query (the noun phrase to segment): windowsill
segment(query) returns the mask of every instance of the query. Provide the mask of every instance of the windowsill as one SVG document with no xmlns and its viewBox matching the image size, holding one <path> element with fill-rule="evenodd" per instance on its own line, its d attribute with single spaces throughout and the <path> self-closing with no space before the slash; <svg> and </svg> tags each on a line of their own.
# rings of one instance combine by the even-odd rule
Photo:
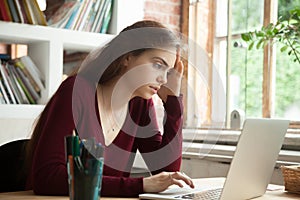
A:
<svg viewBox="0 0 300 200">
<path fill-rule="evenodd" d="M 239 138 L 240 130 L 223 130 L 183 129 L 183 136 L 184 138 L 182 155 L 183 159 L 190 159 L 207 160 L 215 162 L 230 163 L 234 154 L 236 148 L 236 144 Z M 280 151 L 276 167 L 280 167 L 282 165 L 289 165 L 300 164 L 300 150 L 286 150 L 284 149 Z M 287 132 L 284 145 L 291 146 L 300 147 L 300 134 L 296 134 Z M 138 168 L 143 170 L 147 169 L 146 165 L 143 160 L 140 154 L 138 153 L 135 160 L 134 166 Z M 203 144 L 203 141 L 215 143 L 215 145 L 211 144 Z M 219 143 L 223 144 L 216 144 L 216 140 Z"/>
<path fill-rule="evenodd" d="M 183 159 L 202 159 L 219 162 L 230 163 L 235 151 L 237 142 L 239 138 L 241 131 L 239 130 L 224 130 L 184 129 L 183 132 L 184 141 L 183 144 Z M 283 147 L 279 154 L 277 164 L 283 165 L 300 164 L 300 134 L 291 133 L 288 129 L 288 133 L 286 135 Z"/>
<path fill-rule="evenodd" d="M 193 142 L 191 141 L 199 142 L 208 141 L 213 142 L 217 141 L 219 143 L 223 143 L 236 144 L 239 138 L 241 131 L 242 130 L 234 130 L 230 129 L 218 130 L 198 129 L 183 129 L 183 137 L 184 141 L 188 141 Z M 298 134 L 299 130 L 295 131 L 292 129 L 288 129 L 288 131 L 286 134 L 285 139 L 283 145 L 287 146 L 291 146 L 300 147 L 300 134 Z"/>
</svg>

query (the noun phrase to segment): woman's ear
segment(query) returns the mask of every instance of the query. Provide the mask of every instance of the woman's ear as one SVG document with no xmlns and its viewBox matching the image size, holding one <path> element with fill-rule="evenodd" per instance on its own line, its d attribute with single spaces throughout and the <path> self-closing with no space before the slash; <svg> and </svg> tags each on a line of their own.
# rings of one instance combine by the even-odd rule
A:
<svg viewBox="0 0 300 200">
<path fill-rule="evenodd" d="M 128 54 L 128 55 L 122 57 L 120 61 L 120 73 L 122 74 L 126 73 L 126 70 L 127 72 L 130 66 L 130 63 L 132 58 L 131 58 L 132 56 Z"/>
<path fill-rule="evenodd" d="M 132 55 L 131 54 L 127 54 L 124 58 L 122 62 L 122 65 L 126 68 L 130 66 L 130 63 L 132 59 Z"/>
</svg>

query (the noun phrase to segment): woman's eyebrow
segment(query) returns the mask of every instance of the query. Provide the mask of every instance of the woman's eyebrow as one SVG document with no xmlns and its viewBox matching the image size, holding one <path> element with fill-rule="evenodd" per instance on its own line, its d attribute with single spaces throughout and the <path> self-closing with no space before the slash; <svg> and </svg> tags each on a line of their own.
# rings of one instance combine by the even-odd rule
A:
<svg viewBox="0 0 300 200">
<path fill-rule="evenodd" d="M 168 64 L 163 58 L 159 57 L 154 57 L 154 59 L 158 59 L 162 62 L 163 62 L 164 65 L 168 67 L 166 68 L 170 68 L 170 66 Z"/>
</svg>

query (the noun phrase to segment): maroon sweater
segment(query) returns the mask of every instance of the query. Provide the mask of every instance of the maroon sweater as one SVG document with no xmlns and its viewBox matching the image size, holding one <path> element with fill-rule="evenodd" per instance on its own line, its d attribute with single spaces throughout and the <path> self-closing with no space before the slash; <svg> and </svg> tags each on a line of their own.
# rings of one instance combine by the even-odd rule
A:
<svg viewBox="0 0 300 200">
<path fill-rule="evenodd" d="M 71 134 L 75 127 L 75 124 L 81 138 L 95 137 L 97 141 L 103 144 L 105 148 L 104 159 L 104 163 L 101 196 L 136 196 L 143 191 L 143 178 L 134 178 L 130 177 L 130 170 L 132 167 L 137 148 L 141 153 L 150 171 L 154 174 L 164 171 L 176 171 L 180 170 L 182 145 L 182 97 L 169 96 L 164 106 L 166 113 L 166 118 L 164 124 L 164 133 L 162 134 L 158 131 L 158 127 L 152 100 L 147 100 L 137 97 L 132 99 L 129 104 L 129 111 L 122 129 L 110 145 L 105 146 L 102 131 L 95 91 L 95 85 L 83 78 L 78 76 L 72 76 L 65 80 L 51 99 L 45 108 L 43 115 L 42 128 L 39 140 L 34 153 L 32 167 L 27 183 L 28 189 L 33 189 L 36 194 L 49 195 L 68 195 L 68 189 L 67 174 L 64 141 L 64 137 Z"/>
</svg>

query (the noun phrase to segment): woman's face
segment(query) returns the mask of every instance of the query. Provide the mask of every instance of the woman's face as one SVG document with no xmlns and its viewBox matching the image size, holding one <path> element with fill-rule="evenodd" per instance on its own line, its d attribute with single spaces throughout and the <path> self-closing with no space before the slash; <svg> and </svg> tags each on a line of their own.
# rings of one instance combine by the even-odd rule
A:
<svg viewBox="0 0 300 200">
<path fill-rule="evenodd" d="M 165 84 L 167 81 L 168 72 L 174 68 L 176 57 L 176 53 L 175 49 L 171 51 L 156 49 L 153 50 L 148 50 L 138 56 L 130 56 L 126 59 L 125 64 L 126 68 L 125 72 L 121 78 L 126 82 L 123 82 L 130 91 L 131 93 L 131 98 L 138 96 L 147 99 L 151 98 L 160 89 L 161 85 Z"/>
</svg>

